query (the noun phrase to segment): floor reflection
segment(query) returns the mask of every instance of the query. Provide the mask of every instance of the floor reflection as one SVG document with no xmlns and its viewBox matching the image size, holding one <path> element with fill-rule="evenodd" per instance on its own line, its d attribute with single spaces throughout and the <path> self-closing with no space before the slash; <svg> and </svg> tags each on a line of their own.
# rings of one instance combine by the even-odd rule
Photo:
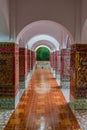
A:
<svg viewBox="0 0 87 130">
<path fill-rule="evenodd" d="M 40 88 L 39 86 L 35 86 L 35 92 L 39 94 L 46 94 L 50 92 L 50 88 L 47 84 L 43 83 L 44 84 L 41 84 Z"/>
<path fill-rule="evenodd" d="M 61 88 L 58 88 L 56 80 L 53 77 L 53 76 L 48 69 L 37 69 L 32 77 L 32 78 L 29 83 L 29 87 L 26 90 L 21 98 L 20 102 L 19 102 L 18 106 L 15 111 L 12 115 L 5 129 L 6 130 L 81 130 L 79 125 L 71 110 L 66 101 L 60 89 Z"/>
</svg>

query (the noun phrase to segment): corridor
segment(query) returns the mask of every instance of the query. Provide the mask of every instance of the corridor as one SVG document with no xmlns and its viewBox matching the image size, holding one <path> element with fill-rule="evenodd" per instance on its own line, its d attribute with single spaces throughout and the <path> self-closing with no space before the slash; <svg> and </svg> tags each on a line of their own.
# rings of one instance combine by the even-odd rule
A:
<svg viewBox="0 0 87 130">
<path fill-rule="evenodd" d="M 31 78 L 30 82 L 28 87 L 24 92 L 17 107 L 13 113 L 7 125 L 4 130 L 81 130 L 80 127 L 77 122 L 76 119 L 73 114 L 62 93 L 60 89 L 57 84 L 56 80 L 55 79 L 51 73 L 49 69 L 36 69 L 35 72 Z"/>
</svg>

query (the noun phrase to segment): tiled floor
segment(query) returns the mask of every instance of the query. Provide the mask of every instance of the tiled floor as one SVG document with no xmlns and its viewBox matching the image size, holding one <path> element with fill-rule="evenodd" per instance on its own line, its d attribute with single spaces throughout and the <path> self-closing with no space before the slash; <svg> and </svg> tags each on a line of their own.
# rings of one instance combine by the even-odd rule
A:
<svg viewBox="0 0 87 130">
<path fill-rule="evenodd" d="M 74 113 L 82 129 L 83 127 L 83 130 L 87 130 L 87 110 L 82 110 L 84 111 L 81 110 L 77 111 L 73 110 Z M 8 110 L 10 111 L 6 110 L 2 110 L 4 111 L 0 111 L 0 130 L 4 130 L 4 128 L 8 121 L 13 111 L 14 110 Z M 62 89 L 62 91 L 67 101 L 68 103 L 69 101 L 69 89 Z"/>
<path fill-rule="evenodd" d="M 11 115 L 13 111 L 14 110 L 0 110 L 0 130 L 3 130 L 9 119 L 9 118 Z"/>
<path fill-rule="evenodd" d="M 34 74 L 30 81 L 29 86 L 22 96 L 19 104 L 15 111 L 13 113 L 5 129 L 6 130 L 81 130 L 79 125 L 76 119 L 66 101 L 60 89 L 61 88 L 58 88 L 56 80 L 53 77 L 49 70 L 43 69 L 37 69 Z"/>
<path fill-rule="evenodd" d="M 73 112 L 78 122 L 83 130 L 87 130 L 87 110 L 74 110 L 72 109 Z M 61 89 L 62 93 L 63 93 L 65 98 L 67 102 L 71 102 L 69 100 L 70 94 L 70 90 L 68 89 Z"/>
<path fill-rule="evenodd" d="M 80 125 L 83 130 L 87 130 L 87 110 L 81 110 L 77 111 L 73 110 L 74 114 L 76 117 Z"/>
</svg>

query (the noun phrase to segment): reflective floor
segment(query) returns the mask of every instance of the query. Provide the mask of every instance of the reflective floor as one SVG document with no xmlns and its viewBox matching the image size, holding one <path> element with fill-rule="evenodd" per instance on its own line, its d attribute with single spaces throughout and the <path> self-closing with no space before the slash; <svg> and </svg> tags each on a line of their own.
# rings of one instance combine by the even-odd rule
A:
<svg viewBox="0 0 87 130">
<path fill-rule="evenodd" d="M 72 112 L 63 95 L 60 89 L 57 84 L 56 80 L 53 77 L 53 76 L 48 69 L 37 69 L 31 79 L 29 83 L 29 86 L 24 93 L 23 96 L 22 96 L 17 108 L 16 109 L 13 113 L 6 127 L 5 126 L 5 130 L 81 130 L 80 127 L 77 122 L 75 117 Z"/>
</svg>

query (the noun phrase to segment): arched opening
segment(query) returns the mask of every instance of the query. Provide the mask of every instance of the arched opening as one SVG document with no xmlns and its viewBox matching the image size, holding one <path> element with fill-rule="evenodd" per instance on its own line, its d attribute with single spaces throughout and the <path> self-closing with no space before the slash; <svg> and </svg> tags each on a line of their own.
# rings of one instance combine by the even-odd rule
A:
<svg viewBox="0 0 87 130">
<path fill-rule="evenodd" d="M 42 45 L 43 46 L 38 46 L 35 51 L 36 51 L 36 68 L 43 68 L 41 69 L 46 68 L 50 68 L 50 48 L 46 46 Z"/>
<path fill-rule="evenodd" d="M 33 37 L 28 42 L 27 45 L 28 45 L 28 48 L 32 49 L 32 46 L 36 44 L 37 45 L 37 44 L 39 42 L 41 45 L 44 45 L 46 43 L 46 45 L 48 46 L 48 42 L 50 43 L 50 47 L 52 43 L 53 47 L 51 48 L 52 50 L 59 50 L 59 41 L 54 38 L 53 36 L 50 36 L 50 35 L 45 35 L 45 34 L 42 34 L 42 35 L 37 35 Z M 41 43 L 43 41 L 43 43 Z M 48 41 L 48 42 L 47 41 Z"/>
<path fill-rule="evenodd" d="M 23 63 L 25 64 L 24 70 L 25 68 L 26 73 L 24 78 L 27 79 L 29 73 L 32 73 L 33 69 L 34 71 L 37 63 L 36 60 L 37 60 L 36 55 L 37 51 L 44 49 L 41 47 L 45 46 L 46 48 L 48 47 L 50 51 L 49 55 L 51 72 L 52 72 L 57 79 L 58 76 L 58 80 L 60 80 L 61 68 L 61 54 L 62 48 L 65 52 L 68 49 L 70 49 L 70 47 L 74 42 L 72 35 L 70 33 L 65 27 L 58 23 L 52 21 L 46 20 L 41 20 L 32 23 L 23 28 L 23 30 L 18 34 L 16 42 L 18 43 L 20 48 L 24 48 L 24 52 L 25 56 L 24 59 L 26 59 Z M 20 65 L 18 66 L 23 66 L 19 63 Z M 43 55 L 42 57 L 44 57 Z M 47 60 L 46 58 L 45 60 Z"/>
<path fill-rule="evenodd" d="M 26 45 L 30 40 L 30 39 L 35 38 L 35 37 L 41 35 L 39 36 L 43 35 L 47 36 L 46 35 L 51 37 L 57 40 L 57 42 L 61 45 L 58 47 L 62 48 L 67 46 L 67 41 L 69 45 L 70 43 L 70 45 L 74 43 L 74 40 L 71 34 L 67 29 L 67 28 L 60 24 L 53 21 L 47 20 L 39 20 L 41 21 L 37 21 L 30 24 L 24 27 L 20 33 L 18 34 L 16 42 L 21 46 L 19 47 L 25 47 Z"/>
<path fill-rule="evenodd" d="M 36 51 L 36 60 L 39 61 L 49 61 L 50 59 L 50 50 L 49 52 L 48 48 L 44 47 L 39 47 Z"/>
</svg>

